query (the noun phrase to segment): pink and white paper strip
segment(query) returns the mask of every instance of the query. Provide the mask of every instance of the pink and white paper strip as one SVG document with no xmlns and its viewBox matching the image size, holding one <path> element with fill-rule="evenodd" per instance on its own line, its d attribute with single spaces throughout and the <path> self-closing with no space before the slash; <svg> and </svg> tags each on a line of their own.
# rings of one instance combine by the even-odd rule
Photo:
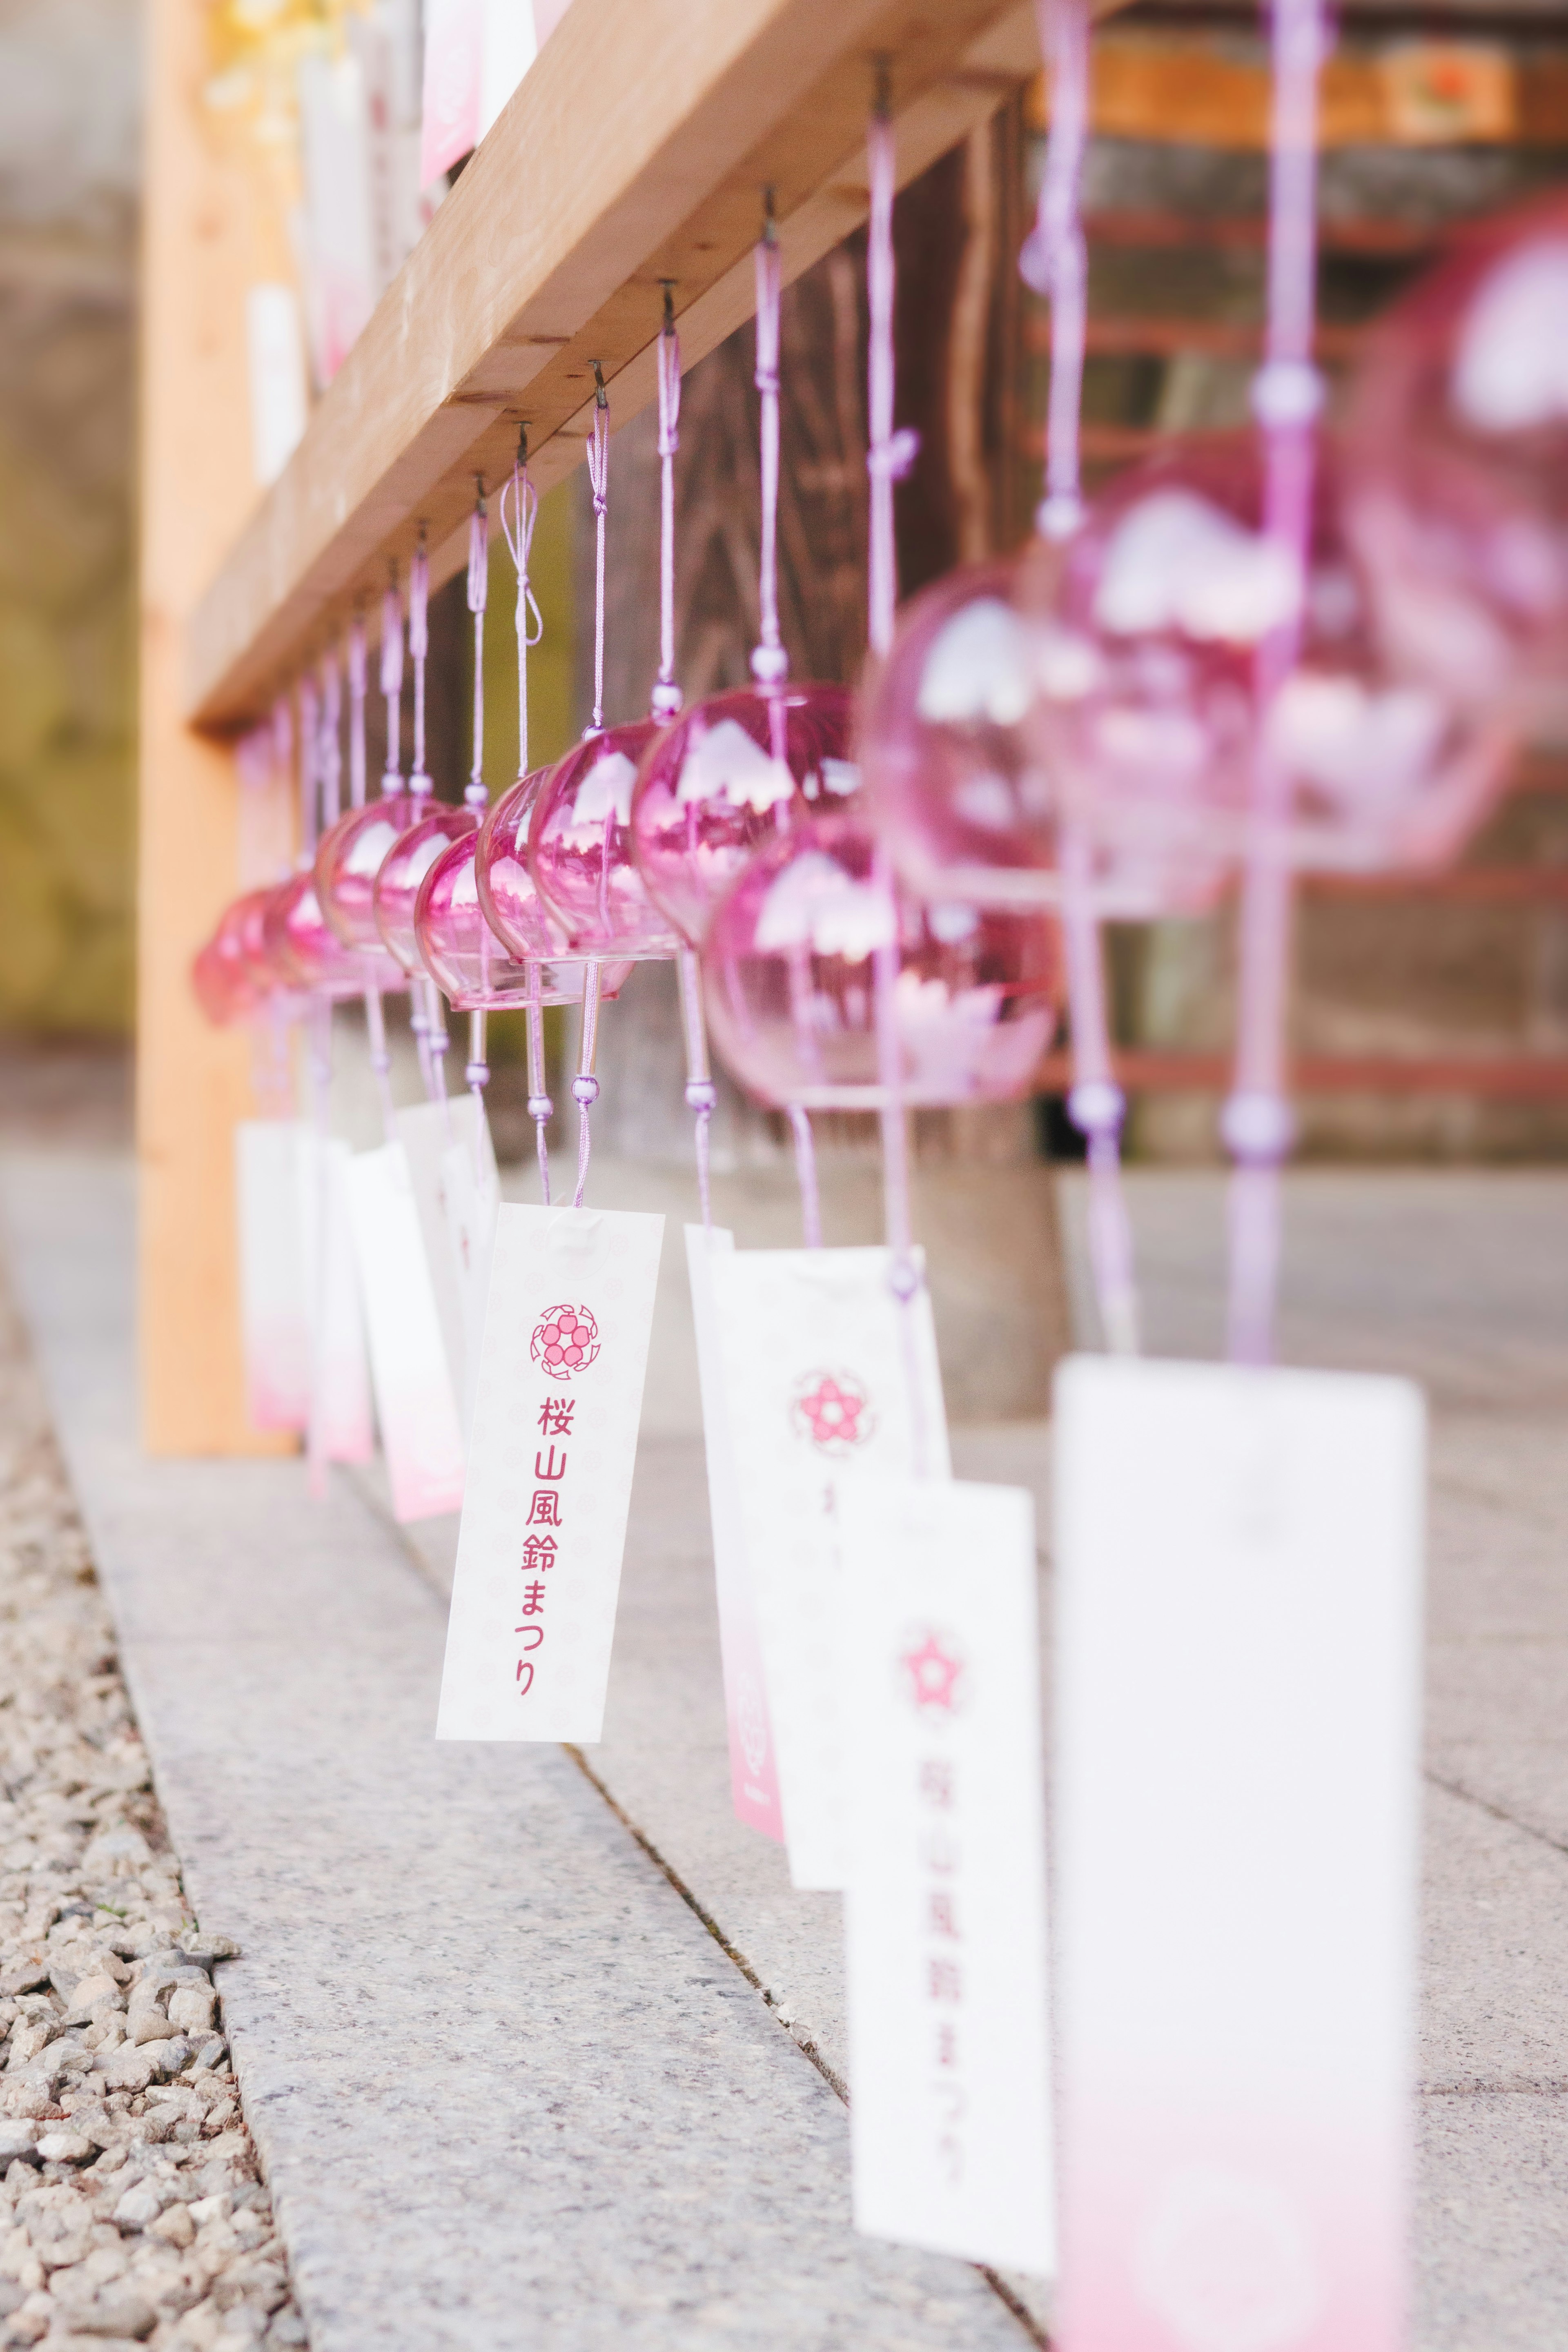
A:
<svg viewBox="0 0 1568 2352">
<path fill-rule="evenodd" d="M 311 1344 L 310 1296 L 297 1161 L 307 1129 L 298 1120 L 244 1120 L 236 1129 L 236 1174 L 242 1336 L 247 1418 L 257 1430 L 303 1432 L 310 1418 Z"/>
<path fill-rule="evenodd" d="M 930 1475 L 950 1475 L 944 1410 L 928 1295 L 922 1290 L 906 1308 L 891 1289 L 892 1253 L 880 1247 L 718 1254 L 710 1262 L 750 1573 L 763 1642 L 765 1683 L 792 1879 L 797 1888 L 841 1888 L 847 1865 L 844 1737 L 837 1663 L 841 1571 L 838 1497 L 842 1482 L 863 1470 L 911 1477 L 921 1452 Z"/>
<path fill-rule="evenodd" d="M 1425 1423 L 1419 1393 L 1397 1380 L 1079 1358 L 1057 1381 L 1057 1818 L 1063 2250 L 1058 2343 L 1079 2352 L 1398 2352 L 1404 2343 L 1410 2165 Z"/>
<path fill-rule="evenodd" d="M 463 1497 L 463 1451 L 457 1402 L 445 1356 L 435 1297 L 418 1220 L 406 1154 L 399 1142 L 353 1157 L 347 1171 L 348 1194 L 365 1311 L 376 1404 L 396 1519 L 405 1523 L 457 1510 Z"/>
<path fill-rule="evenodd" d="M 1054 2263 L 1043 1759 L 1034 1514 L 1031 1497 L 1020 1489 L 852 1476 L 838 1495 L 844 1564 L 841 1612 L 849 1835 L 846 1917 L 854 2211 L 860 2231 L 975 2261 L 1049 2274 Z"/>
<path fill-rule="evenodd" d="M 710 1271 L 713 1255 L 732 1255 L 733 1235 L 721 1228 L 685 1227 L 702 1407 L 733 1809 L 738 1819 L 780 1843 L 784 1834 L 767 1698 L 761 1637 L 746 1548 L 745 1528 Z"/>
</svg>

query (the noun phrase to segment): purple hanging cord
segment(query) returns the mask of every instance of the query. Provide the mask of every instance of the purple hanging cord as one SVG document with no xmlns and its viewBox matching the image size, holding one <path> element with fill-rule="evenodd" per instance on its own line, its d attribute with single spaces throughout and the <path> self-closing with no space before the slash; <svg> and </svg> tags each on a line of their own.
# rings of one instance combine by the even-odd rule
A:
<svg viewBox="0 0 1568 2352">
<path fill-rule="evenodd" d="M 503 486 L 500 502 L 500 524 L 518 574 L 515 615 L 518 670 L 518 777 L 521 781 L 530 771 L 527 653 L 542 636 L 542 620 L 529 581 L 529 562 L 538 509 L 537 494 L 528 477 L 527 425 L 520 430 L 519 447 L 510 482 Z M 528 1112 L 534 1124 L 543 1204 L 552 1202 L 547 1129 L 554 1107 L 547 1091 L 541 970 L 537 960 L 528 961 L 530 995 L 527 1003 Z M 471 782 L 467 797 L 477 811 L 483 809 L 486 797 L 481 781 L 477 789 Z"/>
<path fill-rule="evenodd" d="M 763 234 L 754 250 L 756 308 L 754 382 L 760 396 L 760 461 L 761 523 L 759 574 L 759 641 L 749 658 L 752 675 L 764 691 L 783 686 L 788 676 L 789 662 L 779 627 L 777 603 L 777 513 L 780 482 L 780 383 L 782 267 L 775 228 L 773 192 L 765 190 Z M 788 1108 L 802 1208 L 803 1235 L 807 1248 L 822 1247 L 820 1197 L 814 1135 L 808 1112 L 798 1104 Z M 775 707 L 772 714 L 774 757 L 784 756 L 782 707 Z"/>
<path fill-rule="evenodd" d="M 1239 997 L 1233 1087 L 1222 1114 L 1222 1134 L 1234 1163 L 1229 1202 L 1230 1284 L 1227 1338 L 1231 1360 L 1260 1367 L 1271 1359 L 1279 1254 L 1280 1170 L 1293 1141 L 1293 1122 L 1286 1088 L 1286 1033 L 1293 896 L 1288 842 L 1292 778 L 1270 744 L 1269 709 L 1298 659 L 1301 626 L 1298 614 L 1284 621 L 1260 643 L 1255 664 L 1255 752 L 1240 910 Z M 1316 279 L 1317 126 L 1320 75 L 1327 37 L 1321 0 L 1274 0 L 1268 291 L 1265 361 L 1253 383 L 1252 405 L 1262 435 L 1264 534 L 1287 555 L 1300 581 L 1307 576 L 1315 463 L 1315 425 L 1322 397 L 1321 381 L 1311 362 Z"/>
<path fill-rule="evenodd" d="M 595 681 L 591 736 L 604 731 L 603 708 L 609 425 L 609 404 L 600 362 L 595 362 L 595 401 L 592 430 L 585 447 L 595 520 Z M 594 1071 L 600 1002 L 601 966 L 597 959 L 584 962 L 578 1070 L 572 1082 L 572 1095 L 579 1108 L 579 1150 L 574 1207 L 583 1206 L 591 1148 L 590 1114 L 600 1089 Z"/>
<path fill-rule="evenodd" d="M 425 525 L 421 523 L 418 544 L 410 564 L 408 607 L 408 645 L 413 672 L 413 730 L 412 761 L 406 791 L 419 803 L 433 793 L 433 783 L 426 771 L 426 716 L 428 640 L 428 564 Z M 443 1000 L 435 982 L 427 977 L 411 985 L 411 1002 L 422 1002 L 426 1047 L 428 1059 L 428 1089 L 432 1099 L 447 1101 L 446 1057 L 449 1046 Z"/>
<path fill-rule="evenodd" d="M 315 991 L 309 999 L 307 1066 L 315 1158 L 315 1259 L 310 1325 L 310 1395 L 306 1445 L 309 1492 L 318 1500 L 326 1493 L 327 1471 L 321 1376 L 321 1338 L 324 1320 L 328 1165 L 331 1057 L 331 1003 L 324 993 Z M 320 835 L 322 757 L 321 709 L 314 681 L 307 675 L 300 680 L 298 730 L 301 866 L 312 866 Z"/>
<path fill-rule="evenodd" d="M 466 592 L 468 607 L 474 623 L 474 676 L 472 718 L 472 751 L 469 779 L 464 794 L 466 805 L 479 814 L 486 807 L 488 798 L 483 778 L 484 724 L 484 625 L 488 603 L 489 524 L 482 477 L 476 477 L 476 502 L 470 517 Z M 476 1178 L 483 1180 L 482 1132 L 485 1120 L 485 1091 L 489 1084 L 487 1011 L 482 1007 L 470 1010 L 468 1054 L 464 1076 L 475 1104 L 474 1149 Z"/>
<path fill-rule="evenodd" d="M 671 281 L 665 281 L 663 326 L 658 344 L 658 448 L 661 468 L 660 588 L 660 661 L 650 700 L 650 717 L 662 725 L 679 717 L 684 698 L 675 677 L 675 526 L 674 461 L 679 450 L 681 370 Z M 710 1069 L 701 993 L 700 961 L 696 950 L 685 946 L 677 954 L 677 968 L 687 1073 L 684 1099 L 694 1116 L 694 1149 L 701 1214 L 705 1231 L 711 1231 L 710 1128 L 718 1097 Z"/>
<path fill-rule="evenodd" d="M 362 618 L 356 613 L 349 633 L 346 665 L 349 683 L 349 770 L 351 809 L 363 807 L 366 785 L 365 712 L 367 688 L 365 635 Z M 368 982 L 363 992 L 370 1063 L 387 1141 L 396 1139 L 395 1113 L 391 1084 L 391 1066 L 381 990 Z M 329 811 L 335 815 L 338 797 L 336 739 L 337 730 L 335 714 L 327 726 L 333 772 L 327 794 Z M 326 698 L 335 707 L 337 695 L 335 662 Z"/>
<path fill-rule="evenodd" d="M 868 133 L 870 209 L 867 263 L 868 317 L 868 637 L 873 659 L 885 658 L 893 642 L 898 592 L 893 485 L 908 472 L 920 446 L 915 433 L 894 430 L 896 272 L 893 236 L 896 156 L 888 69 L 881 65 Z M 912 1308 L 924 1285 L 913 1242 L 910 1143 L 898 1016 L 900 908 L 888 853 L 878 845 L 872 879 L 886 907 L 881 937 L 873 951 L 874 1016 L 879 1066 L 886 1238 L 891 1259 L 889 1283 L 901 1309 L 899 1319 L 911 1418 L 911 1461 L 915 1477 L 928 1475 L 931 1440 L 918 1359 L 919 1339 Z"/>
<path fill-rule="evenodd" d="M 1079 465 L 1079 429 L 1087 309 L 1087 266 L 1080 204 L 1081 177 L 1089 125 L 1089 24 L 1087 0 L 1038 0 L 1041 47 L 1051 66 L 1051 120 L 1036 229 L 1024 253 L 1025 275 L 1050 301 L 1051 350 L 1047 415 L 1046 493 L 1036 513 L 1037 530 L 1048 541 L 1066 541 L 1083 520 Z M 1121 1174 L 1121 1139 L 1127 1107 L 1111 1060 L 1101 927 L 1095 904 L 1092 848 L 1079 815 L 1068 809 L 1058 828 L 1058 865 L 1073 1062 L 1068 1112 L 1086 1139 L 1090 1265 L 1105 1343 L 1114 1355 L 1139 1352 L 1139 1319 L 1133 1246 Z"/>
</svg>

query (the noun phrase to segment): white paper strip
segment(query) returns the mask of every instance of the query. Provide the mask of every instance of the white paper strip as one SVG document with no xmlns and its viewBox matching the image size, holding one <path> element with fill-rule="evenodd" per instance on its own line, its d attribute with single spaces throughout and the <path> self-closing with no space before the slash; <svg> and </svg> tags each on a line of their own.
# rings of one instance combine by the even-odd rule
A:
<svg viewBox="0 0 1568 2352">
<path fill-rule="evenodd" d="M 601 1733 L 663 1223 L 658 1214 L 503 1205 L 498 1214 L 468 1484 L 458 1551 L 437 1727 L 440 1738 L 597 1742 Z"/>
<path fill-rule="evenodd" d="M 472 1146 L 476 1106 L 467 1092 L 458 1099 L 406 1106 L 396 1111 L 396 1130 L 405 1151 L 453 1392 L 461 1401 L 465 1358 L 464 1314 L 450 1231 L 442 1167 L 443 1155 L 453 1142 Z"/>
<path fill-rule="evenodd" d="M 459 1401 L 466 1442 L 471 1430 L 478 1390 L 496 1220 L 500 1204 L 500 1179 L 488 1120 L 476 1104 L 469 1133 L 478 1139 L 448 1144 L 441 1155 L 440 1176 L 447 1255 L 460 1314 L 462 1342 L 462 1371 Z"/>
<path fill-rule="evenodd" d="M 1032 1497 L 1020 1489 L 851 1477 L 838 1498 L 844 1552 L 842 1670 L 848 1759 L 850 1848 L 846 1914 L 854 2208 L 859 2231 L 984 2263 L 1049 2274 L 1054 2263 L 1040 1664 Z"/>
<path fill-rule="evenodd" d="M 310 1315 L 296 1163 L 302 1127 L 293 1120 L 241 1121 L 235 1131 L 242 1332 L 247 1417 L 256 1429 L 302 1432 L 309 1421 L 310 1398 Z"/>
<path fill-rule="evenodd" d="M 1060 2344 L 1143 2352 L 1391 2352 L 1403 2346 L 1409 2190 L 1424 1465 L 1423 1404 L 1415 1390 L 1395 1380 L 1083 1359 L 1058 1379 L 1058 1878 L 1063 2192 Z"/>
<path fill-rule="evenodd" d="M 739 1819 L 778 1843 L 784 1841 L 784 1824 L 766 1696 L 761 1637 L 746 1550 L 744 1523 L 710 1266 L 714 1255 L 732 1255 L 734 1236 L 724 1229 L 687 1226 L 685 1232 L 701 1395 L 733 1809 Z"/>
<path fill-rule="evenodd" d="M 347 1173 L 350 1207 L 364 1303 L 376 1406 L 387 1463 L 395 1516 L 402 1522 L 435 1516 L 459 1508 L 463 1491 L 463 1456 L 458 1409 L 447 1368 L 405 1151 L 400 1142 L 353 1157 Z"/>
<path fill-rule="evenodd" d="M 300 1129 L 298 1168 L 306 1243 L 307 1282 L 311 1304 L 311 1352 L 313 1458 L 320 1462 L 365 1463 L 374 1452 L 371 1391 L 364 1323 L 348 1192 L 349 1146 L 337 1139 L 320 1143 L 309 1127 Z"/>
<path fill-rule="evenodd" d="M 923 1288 L 907 1309 L 893 1295 L 890 1254 L 882 1248 L 721 1254 L 710 1262 L 745 1539 L 763 1643 L 766 1688 L 793 1883 L 803 1889 L 840 1888 L 845 1874 L 844 1763 L 837 1662 L 840 1562 L 836 1513 L 840 1482 L 861 1469 L 896 1476 L 950 1475 L 946 1429 L 929 1298 Z"/>
</svg>

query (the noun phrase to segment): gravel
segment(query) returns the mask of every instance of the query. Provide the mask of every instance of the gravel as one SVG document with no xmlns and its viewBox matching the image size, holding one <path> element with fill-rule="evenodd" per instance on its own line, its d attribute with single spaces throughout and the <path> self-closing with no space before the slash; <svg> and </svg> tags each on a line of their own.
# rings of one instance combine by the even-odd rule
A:
<svg viewBox="0 0 1568 2352">
<path fill-rule="evenodd" d="M 307 2345 L 235 2082 L 222 2027 L 222 1962 L 238 1956 L 235 1944 L 190 1915 L 117 1662 L 112 1628 L 64 1477 L 17 1318 L 0 1292 L 0 2347 L 41 2345 L 47 2352 L 295 2352 Z"/>
</svg>

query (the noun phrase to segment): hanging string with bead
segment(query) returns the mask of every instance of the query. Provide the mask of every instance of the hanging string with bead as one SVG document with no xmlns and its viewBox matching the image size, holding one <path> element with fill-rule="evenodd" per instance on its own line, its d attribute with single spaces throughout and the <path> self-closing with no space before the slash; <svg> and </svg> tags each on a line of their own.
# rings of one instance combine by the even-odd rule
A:
<svg viewBox="0 0 1568 2352">
<path fill-rule="evenodd" d="M 1076 534 L 1083 520 L 1079 454 L 1079 424 L 1087 323 L 1087 258 L 1081 215 L 1081 178 L 1089 120 L 1089 26 L 1088 0 L 1037 0 L 1041 46 L 1050 68 L 1050 130 L 1035 230 L 1021 259 L 1025 277 L 1050 303 L 1050 351 L 1045 494 L 1036 514 L 1036 529 L 1044 540 L 1061 544 Z M 1097 908 L 1092 845 L 1080 818 L 1068 809 L 1058 827 L 1058 853 L 1073 1069 L 1068 1112 L 1086 1140 L 1089 1252 L 1096 1297 L 1107 1347 L 1114 1354 L 1135 1354 L 1139 1347 L 1139 1317 L 1132 1241 L 1122 1182 L 1121 1140 L 1127 1106 L 1111 1062 L 1102 930 Z"/>
<path fill-rule="evenodd" d="M 408 640 L 413 676 L 413 729 L 412 764 L 406 790 L 418 802 L 431 796 L 434 787 L 426 770 L 426 712 L 428 646 L 428 562 L 425 525 L 421 523 L 418 544 L 410 564 L 408 607 Z M 448 1048 L 444 1003 L 438 988 L 433 979 L 426 978 L 412 983 L 412 990 L 422 999 L 429 1060 L 430 1091 L 433 1098 L 444 1101 L 447 1096 L 446 1057 Z"/>
<path fill-rule="evenodd" d="M 761 509 L 759 575 L 759 640 L 749 657 L 752 674 L 764 692 L 783 686 L 789 675 L 789 661 L 779 626 L 777 594 L 777 515 L 780 486 L 782 262 L 777 241 L 773 190 L 765 189 L 763 235 L 754 249 L 756 310 L 754 381 L 760 402 L 759 437 Z M 809 1114 L 800 1106 L 788 1107 L 802 1208 L 804 1239 L 809 1248 L 822 1246 L 820 1201 L 814 1139 Z M 783 704 L 775 703 L 770 713 L 771 750 L 781 761 L 784 753 Z"/>
<path fill-rule="evenodd" d="M 681 370 L 671 281 L 665 281 L 663 326 L 658 346 L 658 450 L 661 470 L 660 586 L 660 662 L 650 701 L 650 717 L 665 725 L 679 716 L 684 698 L 675 677 L 675 511 L 674 461 L 679 450 Z M 696 950 L 685 945 L 677 953 L 677 969 L 687 1074 L 684 1100 L 694 1116 L 694 1146 L 700 1207 L 704 1229 L 711 1231 L 710 1129 L 718 1097 L 711 1074 L 701 993 L 700 960 Z"/>
<path fill-rule="evenodd" d="M 484 710 L 484 627 L 488 600 L 489 523 L 482 478 L 476 478 L 476 502 L 470 517 L 466 595 L 474 627 L 474 674 L 470 777 L 465 791 L 465 803 L 478 814 L 486 807 L 488 796 L 483 780 Z M 489 1076 L 488 1063 L 488 1013 L 484 1007 L 477 1007 L 468 1012 L 469 1039 L 465 1079 L 475 1103 L 474 1146 L 477 1171 L 482 1176 L 483 1160 L 481 1140 L 485 1117 L 485 1093 Z"/>
<path fill-rule="evenodd" d="M 503 487 L 500 502 L 500 524 L 518 574 L 515 615 L 518 676 L 518 779 L 529 773 L 529 733 L 528 652 L 542 636 L 542 620 L 530 583 L 529 563 L 538 509 L 538 496 L 528 476 L 527 425 L 520 429 L 519 446 L 510 479 Z M 528 962 L 530 992 L 527 1005 L 528 1112 L 534 1124 L 543 1204 L 550 1205 L 551 1190 L 547 1129 L 555 1107 L 547 1091 L 541 972 L 538 959 Z M 477 812 L 485 805 L 484 786 L 470 784 L 467 797 Z"/>
<path fill-rule="evenodd" d="M 1280 1172 L 1295 1133 L 1286 1085 L 1286 1018 L 1294 891 L 1287 840 L 1293 782 L 1268 724 L 1273 705 L 1300 657 L 1300 604 L 1259 643 L 1254 666 L 1255 742 L 1248 830 L 1240 900 L 1237 1027 L 1233 1084 L 1222 1115 L 1222 1133 L 1233 1161 L 1229 1204 L 1228 1349 L 1233 1361 L 1259 1366 L 1270 1360 L 1279 1252 Z M 1269 238 L 1265 358 L 1252 386 L 1252 407 L 1263 437 L 1263 534 L 1282 552 L 1299 582 L 1307 577 L 1316 457 L 1316 423 L 1324 391 L 1312 360 L 1316 289 L 1317 141 L 1320 75 L 1327 41 L 1321 0 L 1273 0 Z"/>
<path fill-rule="evenodd" d="M 595 580 L 594 702 L 590 736 L 604 730 L 604 677 L 607 501 L 609 444 L 609 404 L 601 364 L 595 361 L 595 403 L 586 453 L 595 523 Z M 574 1207 L 583 1206 L 591 1149 L 590 1113 L 600 1089 L 595 1073 L 602 969 L 597 958 L 584 961 L 578 1067 L 572 1083 L 573 1097 L 579 1108 L 579 1149 Z"/>
<path fill-rule="evenodd" d="M 893 488 L 913 461 L 919 439 L 894 429 L 896 268 L 892 236 L 896 164 L 888 70 L 880 66 L 868 134 L 870 205 L 867 263 L 868 324 L 868 388 L 869 504 L 868 554 L 868 639 L 873 658 L 884 658 L 893 641 L 898 586 Z M 873 879 L 885 905 L 881 937 L 873 950 L 873 983 L 884 1183 L 884 1210 L 892 1291 L 900 1303 L 900 1340 L 911 1412 L 911 1449 L 915 1475 L 926 1475 L 930 1448 L 913 1310 L 923 1283 L 913 1243 L 909 1133 L 898 1013 L 900 911 L 890 860 L 879 843 L 873 857 Z"/>
</svg>

